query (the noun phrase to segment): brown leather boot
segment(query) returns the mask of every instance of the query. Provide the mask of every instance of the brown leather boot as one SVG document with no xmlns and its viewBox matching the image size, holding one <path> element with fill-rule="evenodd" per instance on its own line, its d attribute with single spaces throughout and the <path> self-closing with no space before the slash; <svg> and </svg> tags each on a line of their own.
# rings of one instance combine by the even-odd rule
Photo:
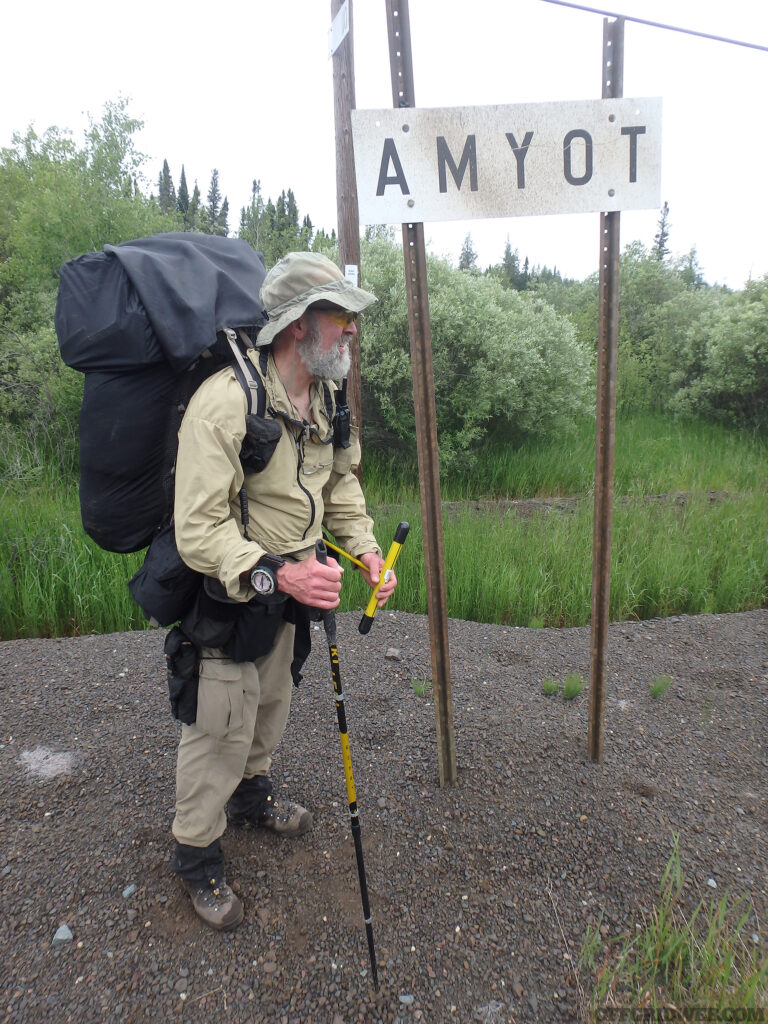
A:
<svg viewBox="0 0 768 1024">
<path fill-rule="evenodd" d="M 191 899 L 193 907 L 197 915 L 206 925 L 215 930 L 233 930 L 242 922 L 244 915 L 243 903 L 223 879 L 211 878 L 208 882 L 202 883 L 181 879 Z"/>
<path fill-rule="evenodd" d="M 296 802 L 282 799 L 278 800 L 272 799 L 272 781 L 266 776 L 255 776 L 248 779 L 243 779 L 230 799 L 226 808 L 229 823 L 236 826 L 249 823 L 254 827 L 266 828 L 281 836 L 292 837 L 302 835 L 310 830 L 314 824 L 311 812 Z"/>
<path fill-rule="evenodd" d="M 172 867 L 181 880 L 192 901 L 195 912 L 206 925 L 216 930 L 230 930 L 236 928 L 244 918 L 243 904 L 226 882 L 224 871 L 224 859 L 219 838 L 207 847 L 203 848 L 177 843 L 172 858 Z"/>
</svg>

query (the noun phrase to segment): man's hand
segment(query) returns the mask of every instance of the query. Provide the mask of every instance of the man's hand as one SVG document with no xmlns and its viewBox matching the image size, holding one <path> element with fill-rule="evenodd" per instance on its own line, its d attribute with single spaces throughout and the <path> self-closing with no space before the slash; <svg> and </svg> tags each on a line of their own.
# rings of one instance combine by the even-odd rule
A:
<svg viewBox="0 0 768 1024">
<path fill-rule="evenodd" d="M 276 576 L 279 590 L 285 593 L 306 605 L 323 610 L 331 610 L 336 608 L 340 602 L 341 580 L 344 571 L 335 559 L 329 556 L 327 564 L 320 564 L 314 553 L 307 558 L 295 563 L 287 563 L 278 570 Z"/>
<path fill-rule="evenodd" d="M 374 552 L 368 552 L 360 556 L 360 560 L 368 567 L 368 572 L 361 570 L 363 577 L 373 590 L 379 582 L 384 560 L 381 556 Z M 394 571 L 390 570 L 389 579 L 382 584 L 377 594 L 377 604 L 379 608 L 384 605 L 393 592 L 397 584 L 397 580 Z"/>
</svg>

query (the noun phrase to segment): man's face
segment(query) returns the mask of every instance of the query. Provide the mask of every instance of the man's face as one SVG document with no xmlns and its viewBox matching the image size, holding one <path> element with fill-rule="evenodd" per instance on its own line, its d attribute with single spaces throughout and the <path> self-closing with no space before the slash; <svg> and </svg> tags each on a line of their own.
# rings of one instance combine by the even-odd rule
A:
<svg viewBox="0 0 768 1024">
<path fill-rule="evenodd" d="M 350 343 L 357 335 L 357 326 L 354 320 L 349 323 L 343 324 L 344 318 L 335 312 L 319 310 L 310 310 L 308 317 L 309 325 L 307 334 L 299 346 L 299 354 L 307 369 L 315 378 L 339 380 L 348 374 L 350 364 Z"/>
</svg>

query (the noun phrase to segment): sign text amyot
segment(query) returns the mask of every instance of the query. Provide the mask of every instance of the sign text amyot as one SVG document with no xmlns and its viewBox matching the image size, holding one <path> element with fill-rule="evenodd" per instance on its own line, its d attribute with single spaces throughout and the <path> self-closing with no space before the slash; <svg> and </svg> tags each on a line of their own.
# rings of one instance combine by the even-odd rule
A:
<svg viewBox="0 0 768 1024">
<path fill-rule="evenodd" d="M 415 108 L 351 111 L 360 219 L 364 223 L 399 223 L 656 208 L 660 202 L 661 100 L 624 98 L 550 103 L 448 108 Z"/>
</svg>

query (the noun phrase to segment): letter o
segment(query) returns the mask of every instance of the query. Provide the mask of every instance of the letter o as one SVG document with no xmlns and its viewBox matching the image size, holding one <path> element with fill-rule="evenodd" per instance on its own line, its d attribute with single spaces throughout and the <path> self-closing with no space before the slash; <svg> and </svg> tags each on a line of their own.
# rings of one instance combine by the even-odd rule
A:
<svg viewBox="0 0 768 1024">
<path fill-rule="evenodd" d="M 593 143 L 590 133 L 583 129 L 575 129 L 568 132 L 564 138 L 563 144 L 564 166 L 564 175 L 569 184 L 576 185 L 584 185 L 590 181 L 593 173 Z M 579 176 L 575 175 L 572 170 L 572 143 L 577 139 L 582 139 L 585 145 L 585 165 L 583 175 Z"/>
</svg>

